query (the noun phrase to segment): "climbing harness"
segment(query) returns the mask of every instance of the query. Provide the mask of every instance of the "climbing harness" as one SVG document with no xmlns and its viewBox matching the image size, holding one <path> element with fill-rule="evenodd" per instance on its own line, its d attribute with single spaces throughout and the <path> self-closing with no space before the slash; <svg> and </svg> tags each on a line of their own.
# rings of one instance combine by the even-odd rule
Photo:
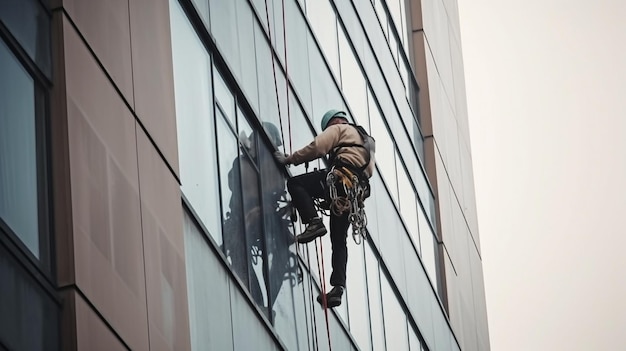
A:
<svg viewBox="0 0 626 351">
<path fill-rule="evenodd" d="M 326 183 L 329 190 L 330 204 L 330 210 L 334 215 L 339 216 L 349 210 L 348 219 L 352 227 L 352 238 L 358 246 L 366 237 L 367 217 L 364 208 L 364 200 L 369 194 L 369 184 L 365 181 L 361 181 L 357 174 L 346 167 L 342 167 L 332 166 L 326 177 Z M 337 186 L 342 186 L 339 192 Z M 346 195 L 341 197 L 340 193 Z"/>
</svg>

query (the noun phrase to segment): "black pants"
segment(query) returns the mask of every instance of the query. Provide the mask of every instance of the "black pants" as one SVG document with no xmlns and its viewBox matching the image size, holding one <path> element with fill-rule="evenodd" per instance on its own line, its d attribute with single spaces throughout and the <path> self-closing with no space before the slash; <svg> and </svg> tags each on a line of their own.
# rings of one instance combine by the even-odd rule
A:
<svg viewBox="0 0 626 351">
<path fill-rule="evenodd" d="M 314 198 L 325 198 L 327 193 L 326 178 L 327 170 L 320 170 L 290 178 L 287 183 L 288 189 L 294 205 L 299 213 L 303 223 L 309 223 L 311 219 L 318 216 L 313 201 Z M 331 210 L 330 221 L 330 235 L 332 247 L 332 267 L 333 271 L 330 280 L 330 284 L 334 286 L 345 286 L 346 279 L 347 249 L 347 231 L 349 226 L 348 215 L 348 210 L 339 216 L 334 215 Z"/>
</svg>

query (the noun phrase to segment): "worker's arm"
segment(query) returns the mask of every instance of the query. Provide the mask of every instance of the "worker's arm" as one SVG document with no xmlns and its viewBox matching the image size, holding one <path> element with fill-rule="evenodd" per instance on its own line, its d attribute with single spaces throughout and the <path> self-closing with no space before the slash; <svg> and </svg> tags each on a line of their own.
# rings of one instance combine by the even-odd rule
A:
<svg viewBox="0 0 626 351">
<path fill-rule="evenodd" d="M 309 144 L 301 149 L 286 157 L 285 162 L 288 164 L 298 165 L 302 163 L 314 160 L 323 156 L 330 152 L 335 146 L 339 144 L 340 136 L 340 129 L 338 125 L 334 125 L 328 127 L 325 131 L 320 134 Z"/>
</svg>

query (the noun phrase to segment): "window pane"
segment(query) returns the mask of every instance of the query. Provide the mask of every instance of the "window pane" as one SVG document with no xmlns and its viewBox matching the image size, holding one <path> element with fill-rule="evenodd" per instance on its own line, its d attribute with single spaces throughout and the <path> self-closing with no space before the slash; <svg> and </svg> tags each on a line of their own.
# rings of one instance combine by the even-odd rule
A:
<svg viewBox="0 0 626 351">
<path fill-rule="evenodd" d="M 346 289 L 349 312 L 350 331 L 357 342 L 361 350 L 371 350 L 371 344 L 368 301 L 368 286 L 366 281 L 365 262 L 363 248 L 365 244 L 356 246 L 352 244 L 348 265 L 347 285 Z"/>
<path fill-rule="evenodd" d="M 216 101 L 220 106 L 225 116 L 229 121 L 234 128 L 236 128 L 235 101 L 233 96 L 226 84 L 220 72 L 216 69 L 214 69 L 214 74 L 215 96 Z"/>
<path fill-rule="evenodd" d="M 362 72 L 358 64 L 353 51 L 346 38 L 345 33 L 341 29 L 339 37 L 341 60 L 341 73 L 342 89 L 353 114 L 353 118 L 360 124 L 367 122 L 367 113 L 368 109 L 367 100 L 367 90 L 365 80 Z"/>
<path fill-rule="evenodd" d="M 172 36 L 172 46 L 179 156 L 182 191 L 195 212 L 217 242 L 221 245 L 221 221 L 219 202 L 214 200 L 219 197 L 219 187 L 218 180 L 215 132 L 211 78 L 211 67 L 210 58 L 194 31 L 176 0 L 171 0 L 170 5 Z"/>
<path fill-rule="evenodd" d="M 319 41 L 325 56 L 331 67 L 336 77 L 339 78 L 339 58 L 337 38 L 337 32 L 336 15 L 331 6 L 330 1 L 326 0 L 318 0 L 309 2 L 307 9 L 307 16 L 317 39 Z"/>
<path fill-rule="evenodd" d="M 46 11 L 37 0 L 4 0 L 0 2 L 0 19 L 25 50 L 30 57 L 48 77 L 51 77 L 50 18 Z"/>
<path fill-rule="evenodd" d="M 248 268 L 246 248 L 243 200 L 240 179 L 239 154 L 237 141 L 227 124 L 224 117 L 219 109 L 216 109 L 217 115 L 218 145 L 220 173 L 220 183 L 222 203 L 223 219 L 223 236 L 224 242 L 223 249 L 233 269 L 246 286 L 248 285 Z"/>
<path fill-rule="evenodd" d="M 436 248 L 434 235 L 423 212 L 420 212 L 419 219 L 419 225 L 421 244 L 421 258 L 425 268 L 436 291 L 437 290 L 436 269 Z"/>
<path fill-rule="evenodd" d="M 191 346 L 193 351 L 214 350 L 232 350 L 232 340 L 231 319 L 229 299 L 229 281 L 228 274 L 216 257 L 203 235 L 198 229 L 190 215 L 185 210 L 184 217 L 184 230 L 186 269 L 191 341 Z"/>
<path fill-rule="evenodd" d="M 419 247 L 419 235 L 418 226 L 417 205 L 415 193 L 412 187 L 407 174 L 402 166 L 399 164 L 398 171 L 398 180 L 400 207 L 401 214 L 409 232 L 411 238 L 418 249 Z"/>
<path fill-rule="evenodd" d="M 380 281 L 378 261 L 369 246 L 365 249 L 366 257 L 366 266 L 368 290 L 369 297 L 371 329 L 373 350 L 385 350 L 385 341 L 384 328 L 382 316 L 381 294 L 380 285 Z"/>
<path fill-rule="evenodd" d="M 385 325 L 385 329 L 386 345 L 388 350 L 401 351 L 406 350 L 408 351 L 408 340 L 406 316 L 387 279 L 383 277 L 381 280 L 383 306 Z"/>
<path fill-rule="evenodd" d="M 36 135 L 35 88 L 33 80 L 27 73 L 12 54 L 4 43 L 0 40 L 0 217 L 23 242 L 34 255 L 39 258 L 40 253 L 39 240 L 39 226 L 38 203 Z"/>
</svg>

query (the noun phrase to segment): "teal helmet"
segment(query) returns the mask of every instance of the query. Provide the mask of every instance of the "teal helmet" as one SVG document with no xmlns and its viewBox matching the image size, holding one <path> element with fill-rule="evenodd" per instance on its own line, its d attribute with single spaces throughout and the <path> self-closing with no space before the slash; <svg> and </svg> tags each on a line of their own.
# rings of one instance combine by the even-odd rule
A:
<svg viewBox="0 0 626 351">
<path fill-rule="evenodd" d="M 265 131 L 274 145 L 277 147 L 282 145 L 282 139 L 280 131 L 278 129 L 275 124 L 268 122 L 262 122 L 262 125 Z"/>
<path fill-rule="evenodd" d="M 324 114 L 321 121 L 321 128 L 323 132 L 327 127 L 331 119 L 336 118 L 343 118 L 347 120 L 347 116 L 345 112 L 343 111 L 338 110 L 334 109 L 331 109 Z"/>
</svg>

